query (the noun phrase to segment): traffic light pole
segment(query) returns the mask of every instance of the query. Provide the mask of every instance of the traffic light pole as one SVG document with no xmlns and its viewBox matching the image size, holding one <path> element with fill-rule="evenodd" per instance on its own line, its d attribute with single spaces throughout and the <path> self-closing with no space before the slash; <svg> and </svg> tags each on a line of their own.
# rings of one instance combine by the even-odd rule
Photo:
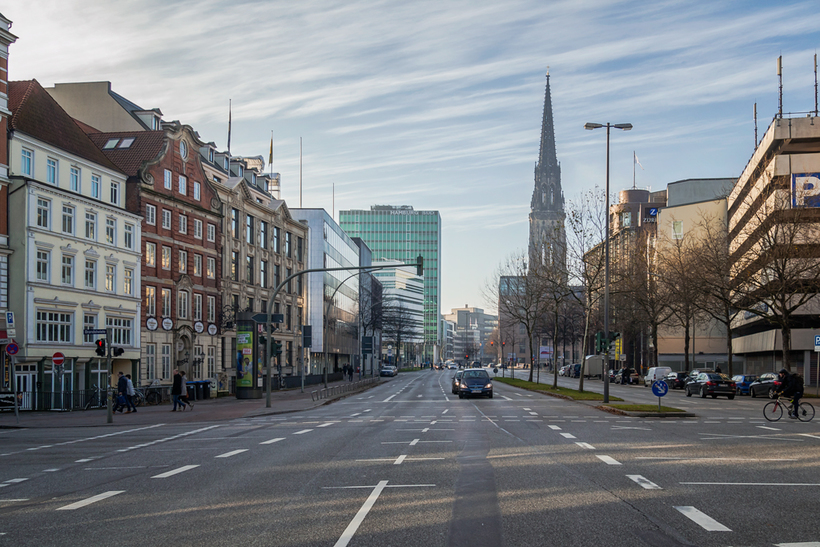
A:
<svg viewBox="0 0 820 547">
<path fill-rule="evenodd" d="M 107 368 L 109 381 L 107 403 L 107 423 L 113 423 L 113 393 L 111 383 L 113 379 L 112 362 L 112 349 L 111 345 L 112 339 L 112 328 L 108 327 L 106 330 L 106 350 Z"/>
<path fill-rule="evenodd" d="M 366 270 L 371 271 L 401 267 L 395 264 L 390 265 L 329 268 L 315 268 L 300 271 L 286 277 L 274 290 L 268 302 L 266 325 L 268 334 L 266 342 L 266 358 L 267 362 L 266 367 L 267 376 L 266 389 L 266 407 L 271 408 L 271 385 L 272 381 L 271 370 L 271 351 L 273 331 L 272 324 L 272 312 L 276 297 L 281 289 L 291 280 L 306 274 L 311 273 L 338 271 L 359 271 Z M 416 262 L 417 270 L 417 275 L 423 275 L 423 257 L 419 255 Z M 111 419 L 110 402 L 109 397 L 109 424 Z M 110 349 L 109 352 L 109 371 L 111 366 L 110 357 Z M 411 267 L 414 264 L 404 264 Z M 110 336 L 110 328 L 108 332 L 107 336 Z"/>
</svg>

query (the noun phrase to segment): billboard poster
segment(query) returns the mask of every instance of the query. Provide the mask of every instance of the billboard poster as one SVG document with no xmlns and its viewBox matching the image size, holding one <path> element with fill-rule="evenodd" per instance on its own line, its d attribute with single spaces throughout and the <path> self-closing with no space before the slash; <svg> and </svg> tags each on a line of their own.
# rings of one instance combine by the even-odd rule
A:
<svg viewBox="0 0 820 547">
<path fill-rule="evenodd" d="M 820 207 L 820 173 L 794 173 L 792 176 L 792 207 Z"/>
<path fill-rule="evenodd" d="M 236 364 L 236 387 L 254 388 L 253 381 L 254 376 L 253 371 L 254 364 L 253 353 L 254 331 L 253 322 L 244 324 L 240 323 L 237 324 Z"/>
</svg>

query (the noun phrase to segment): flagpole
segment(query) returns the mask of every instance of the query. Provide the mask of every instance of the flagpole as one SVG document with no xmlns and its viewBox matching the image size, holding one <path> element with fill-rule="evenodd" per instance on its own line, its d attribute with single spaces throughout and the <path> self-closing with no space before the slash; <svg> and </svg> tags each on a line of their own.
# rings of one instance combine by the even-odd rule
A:
<svg viewBox="0 0 820 547">
<path fill-rule="evenodd" d="M 228 130 L 227 147 L 229 159 L 229 163 L 230 161 L 230 152 L 231 130 L 231 99 L 229 99 L 229 117 Z"/>
<path fill-rule="evenodd" d="M 300 137 L 300 161 L 299 184 L 299 197 L 300 199 L 299 204 L 300 210 L 302 207 L 302 137 Z"/>
</svg>

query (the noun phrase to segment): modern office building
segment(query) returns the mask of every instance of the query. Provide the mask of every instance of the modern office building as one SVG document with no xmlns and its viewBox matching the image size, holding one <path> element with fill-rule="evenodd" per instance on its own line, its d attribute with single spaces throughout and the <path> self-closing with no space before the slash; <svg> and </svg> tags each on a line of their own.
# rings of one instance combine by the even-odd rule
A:
<svg viewBox="0 0 820 547">
<path fill-rule="evenodd" d="M 339 212 L 339 224 L 346 233 L 353 237 L 361 237 L 372 250 L 374 260 L 382 259 L 395 260 L 406 263 L 415 262 L 417 256 L 421 255 L 424 260 L 424 346 L 422 353 L 424 361 L 436 362 L 440 359 L 442 339 L 440 327 L 441 279 L 441 218 L 438 211 L 428 210 L 416 210 L 411 206 L 374 205 L 368 210 L 348 210 Z"/>
<path fill-rule="evenodd" d="M 424 340 L 424 279 L 416 274 L 415 266 L 405 266 L 403 261 L 375 260 L 373 266 L 384 266 L 395 265 L 395 268 L 388 268 L 375 271 L 373 275 L 383 286 L 382 325 L 384 342 L 382 352 L 383 357 L 398 357 L 400 363 L 419 365 L 423 359 L 422 346 Z M 392 355 L 386 350 L 392 350 Z M 395 364 L 394 359 L 389 360 Z"/>
</svg>

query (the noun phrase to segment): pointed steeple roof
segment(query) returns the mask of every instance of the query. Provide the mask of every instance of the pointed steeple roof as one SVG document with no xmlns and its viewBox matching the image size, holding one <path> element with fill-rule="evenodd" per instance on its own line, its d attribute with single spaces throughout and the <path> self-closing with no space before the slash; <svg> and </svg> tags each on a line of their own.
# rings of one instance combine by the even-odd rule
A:
<svg viewBox="0 0 820 547">
<path fill-rule="evenodd" d="M 539 157 L 535 167 L 535 182 L 531 205 L 531 212 L 549 212 L 563 214 L 564 201 L 561 183 L 560 166 L 557 159 L 549 76 L 549 71 L 546 75 L 546 85 Z"/>
<path fill-rule="evenodd" d="M 546 73 L 546 83 L 545 100 L 543 112 L 542 126 L 538 166 L 542 168 L 548 168 L 558 166 L 556 150 L 552 107 L 549 80 L 549 72 Z"/>
</svg>

